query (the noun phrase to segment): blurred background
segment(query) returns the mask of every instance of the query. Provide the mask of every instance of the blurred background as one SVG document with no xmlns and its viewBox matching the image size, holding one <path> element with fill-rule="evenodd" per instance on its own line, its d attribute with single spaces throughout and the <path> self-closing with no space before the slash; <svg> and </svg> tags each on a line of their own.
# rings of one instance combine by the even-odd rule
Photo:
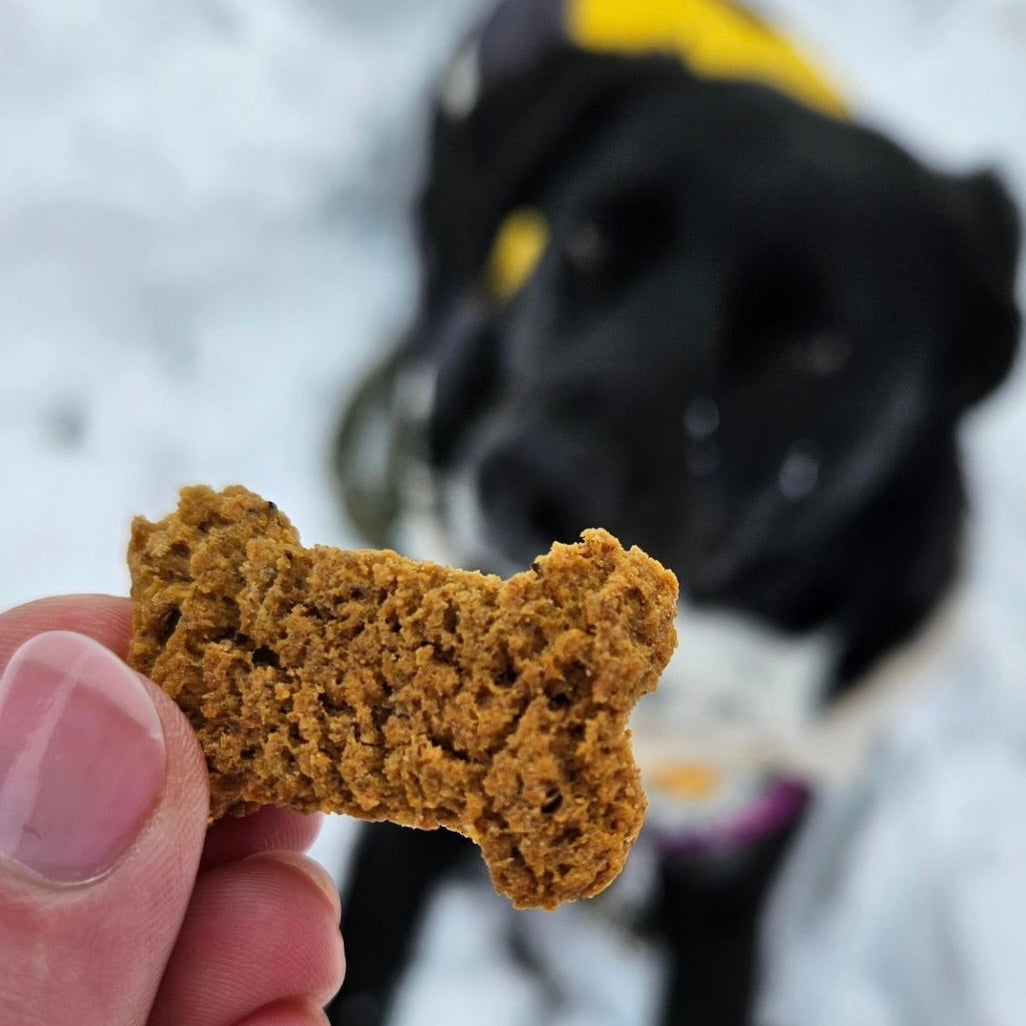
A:
<svg viewBox="0 0 1026 1026">
<path fill-rule="evenodd" d="M 330 442 L 350 388 L 399 333 L 411 312 L 415 281 L 407 212 L 418 179 L 429 87 L 468 23 L 488 6 L 478 0 L 139 0 L 127 7 L 112 0 L 0 0 L 0 461 L 5 499 L 0 510 L 0 608 L 48 594 L 81 591 L 128 592 L 124 555 L 131 515 L 164 516 L 184 483 L 242 483 L 279 503 L 309 541 L 344 545 L 358 542 L 341 509 L 330 468 Z M 1026 4 L 1017 0 L 771 0 L 758 10 L 811 45 L 847 92 L 853 112 L 942 169 L 994 166 L 1026 209 Z M 997 679 L 1020 684 L 1026 679 L 1026 474 L 1026 368 L 1019 366 L 1010 384 L 969 422 L 965 438 L 974 512 L 968 585 Z M 347 826 L 336 821 L 316 851 L 337 873 Z"/>
</svg>

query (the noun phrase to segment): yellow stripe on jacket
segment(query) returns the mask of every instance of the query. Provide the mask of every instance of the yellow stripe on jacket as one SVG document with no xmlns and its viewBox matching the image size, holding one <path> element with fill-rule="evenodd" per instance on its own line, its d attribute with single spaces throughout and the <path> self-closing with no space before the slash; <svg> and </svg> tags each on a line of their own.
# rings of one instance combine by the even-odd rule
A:
<svg viewBox="0 0 1026 1026">
<path fill-rule="evenodd" d="M 785 39 L 771 31 L 750 14 L 722 0 L 564 0 L 564 14 L 567 36 L 579 47 L 593 51 L 633 54 L 655 51 L 674 53 L 700 76 L 758 81 L 771 85 L 812 108 L 837 117 L 844 117 L 847 110 L 836 89 L 816 67 Z"/>
</svg>

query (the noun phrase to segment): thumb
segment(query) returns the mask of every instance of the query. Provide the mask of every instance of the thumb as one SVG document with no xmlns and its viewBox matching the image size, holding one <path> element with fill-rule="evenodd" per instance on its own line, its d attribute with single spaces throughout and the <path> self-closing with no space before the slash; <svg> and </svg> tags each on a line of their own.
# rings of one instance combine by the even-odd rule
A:
<svg viewBox="0 0 1026 1026">
<path fill-rule="evenodd" d="M 208 800 L 204 761 L 187 722 L 170 700 L 99 642 L 70 630 L 37 633 L 15 649 L 0 677 L 0 966 L 0 1005 L 7 1021 L 31 1026 L 72 1021 L 84 1026 L 140 1026 L 145 1022 L 188 904 L 205 835 Z"/>
</svg>

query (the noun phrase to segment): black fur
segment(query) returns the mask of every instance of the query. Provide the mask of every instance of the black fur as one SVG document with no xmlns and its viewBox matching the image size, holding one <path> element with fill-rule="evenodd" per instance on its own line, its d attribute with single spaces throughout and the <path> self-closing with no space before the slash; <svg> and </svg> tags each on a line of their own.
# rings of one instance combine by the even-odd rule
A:
<svg viewBox="0 0 1026 1026">
<path fill-rule="evenodd" d="M 389 373 L 405 366 L 429 367 L 435 376 L 434 402 L 415 442 L 437 481 L 458 471 L 474 480 L 488 544 L 498 567 L 525 566 L 554 539 L 573 540 L 583 527 L 599 523 L 675 568 L 691 600 L 753 615 L 782 631 L 800 633 L 830 624 L 844 641 L 829 689 L 842 691 L 919 628 L 958 574 L 965 502 L 956 436 L 959 417 L 1003 381 L 1014 358 L 1019 323 L 1012 296 L 1020 234 L 1015 210 L 993 174 L 956 177 L 935 173 L 867 127 L 822 116 L 759 84 L 701 80 L 670 59 L 600 56 L 557 43 L 481 98 L 464 120 L 436 114 L 427 180 L 419 211 L 423 272 L 421 309 Z M 676 1026 L 745 1024 L 752 992 L 754 940 L 761 904 L 789 838 L 773 837 L 736 866 L 666 865 L 651 907 L 651 925 L 674 960 L 661 1021 Z M 450 839 L 373 826 L 363 835 L 344 916 L 350 971 L 331 1021 L 348 1026 L 382 1021 L 430 888 L 463 858 L 463 845 Z M 525 203 L 542 211 L 552 229 L 549 245 L 528 281 L 509 303 L 496 302 L 482 285 L 482 268 L 503 216 Z M 799 479 L 785 487 L 788 456 Z M 402 515 L 394 494 L 383 515 Z"/>
</svg>

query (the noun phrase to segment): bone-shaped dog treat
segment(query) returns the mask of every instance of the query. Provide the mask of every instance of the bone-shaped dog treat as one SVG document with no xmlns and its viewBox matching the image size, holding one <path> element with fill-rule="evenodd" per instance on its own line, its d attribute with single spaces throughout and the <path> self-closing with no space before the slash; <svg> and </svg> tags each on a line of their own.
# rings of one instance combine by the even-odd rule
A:
<svg viewBox="0 0 1026 1026">
<path fill-rule="evenodd" d="M 548 907 L 597 893 L 617 876 L 641 827 L 646 803 L 625 725 L 638 698 L 655 686 L 675 644 L 676 578 L 637 548 L 626 551 L 604 530 L 585 531 L 579 544 L 555 545 L 528 570 L 508 580 L 409 560 L 390 552 L 303 548 L 293 527 L 274 505 L 238 486 L 217 494 L 205 486 L 183 489 L 178 511 L 157 524 L 135 518 L 129 552 L 135 620 L 130 662 L 166 690 L 186 712 L 199 736 L 210 770 L 213 817 L 244 814 L 264 805 L 339 812 L 421 828 L 449 827 L 480 844 L 496 887 L 520 906 Z"/>
</svg>

